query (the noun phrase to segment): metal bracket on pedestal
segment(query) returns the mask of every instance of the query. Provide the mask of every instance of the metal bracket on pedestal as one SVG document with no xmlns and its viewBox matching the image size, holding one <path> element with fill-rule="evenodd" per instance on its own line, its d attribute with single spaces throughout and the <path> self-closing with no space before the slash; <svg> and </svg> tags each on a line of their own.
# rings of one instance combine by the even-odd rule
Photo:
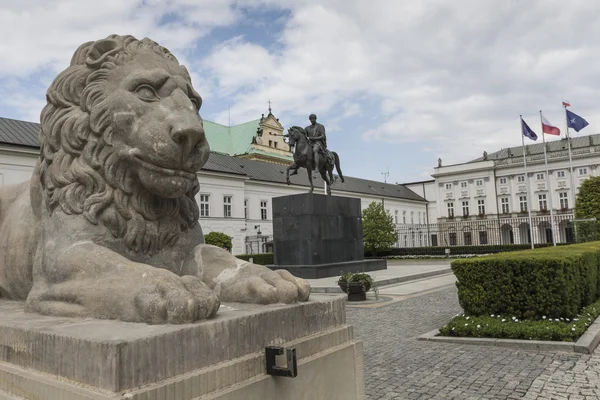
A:
<svg viewBox="0 0 600 400">
<path fill-rule="evenodd" d="M 297 376 L 297 365 L 296 348 L 291 348 L 285 349 L 287 361 L 287 367 L 280 367 L 276 365 L 276 356 L 285 354 L 283 347 L 277 346 L 269 346 L 265 348 L 267 374 L 274 376 L 280 376 L 293 378 Z"/>
</svg>

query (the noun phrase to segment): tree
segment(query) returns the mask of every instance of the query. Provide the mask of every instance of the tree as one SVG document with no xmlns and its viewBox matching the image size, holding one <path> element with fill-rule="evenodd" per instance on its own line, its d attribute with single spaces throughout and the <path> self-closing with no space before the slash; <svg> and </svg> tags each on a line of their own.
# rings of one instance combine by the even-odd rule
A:
<svg viewBox="0 0 600 400">
<path fill-rule="evenodd" d="M 575 223 L 576 237 L 577 242 L 584 242 L 598 239 L 600 235 L 599 227 L 597 221 L 600 220 L 600 177 L 596 176 L 592 176 L 585 180 L 580 187 L 575 206 L 575 217 L 579 219 L 596 218 L 596 221 L 582 221 Z"/>
<path fill-rule="evenodd" d="M 228 249 L 226 250 L 231 251 L 232 247 L 232 242 L 231 237 L 223 233 L 217 232 L 211 232 L 204 236 L 205 242 L 207 244 L 214 245 L 223 248 Z"/>
<path fill-rule="evenodd" d="M 384 209 L 383 203 L 373 201 L 362 213 L 363 234 L 363 238 L 365 250 L 370 251 L 374 257 L 378 251 L 388 250 L 398 241 L 398 234 L 391 214 Z"/>
</svg>

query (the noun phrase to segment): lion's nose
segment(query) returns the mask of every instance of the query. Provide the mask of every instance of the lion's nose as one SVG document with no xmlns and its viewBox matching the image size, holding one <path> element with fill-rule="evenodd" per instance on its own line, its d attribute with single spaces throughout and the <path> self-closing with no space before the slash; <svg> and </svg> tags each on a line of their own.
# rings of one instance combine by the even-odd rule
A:
<svg viewBox="0 0 600 400">
<path fill-rule="evenodd" d="M 181 147 L 182 155 L 182 162 L 185 163 L 193 150 L 199 142 L 205 140 L 205 135 L 204 130 L 201 124 L 198 122 L 194 124 L 175 123 L 171 131 L 171 136 L 173 141 Z"/>
</svg>

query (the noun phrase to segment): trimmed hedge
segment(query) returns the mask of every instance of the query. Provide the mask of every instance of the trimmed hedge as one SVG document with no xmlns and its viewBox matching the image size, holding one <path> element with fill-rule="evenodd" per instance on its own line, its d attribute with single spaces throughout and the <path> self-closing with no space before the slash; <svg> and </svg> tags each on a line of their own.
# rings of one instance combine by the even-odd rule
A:
<svg viewBox="0 0 600 400">
<path fill-rule="evenodd" d="M 250 258 L 253 258 L 253 262 L 254 264 L 265 265 L 269 265 L 273 264 L 273 253 L 263 253 L 259 254 L 248 254 L 236 255 L 235 257 L 248 261 L 249 261 Z"/>
<path fill-rule="evenodd" d="M 508 315 L 521 319 L 540 319 L 544 316 L 555 318 L 575 318 L 582 308 L 591 304 L 599 298 L 600 282 L 600 242 L 588 243 L 507 253 L 501 253 L 483 257 L 452 261 L 451 267 L 457 279 L 459 303 L 468 316 L 481 316 L 495 314 Z"/>
<path fill-rule="evenodd" d="M 378 251 L 377 256 L 380 257 L 398 256 L 415 255 L 431 255 L 444 256 L 446 247 L 450 249 L 450 255 L 457 255 L 482 254 L 491 254 L 503 252 L 508 252 L 526 250 L 531 248 L 531 244 L 512 244 L 508 245 L 483 245 L 461 246 L 447 246 L 425 247 L 401 248 L 395 248 L 385 251 Z M 534 248 L 552 247 L 552 243 L 548 244 L 536 244 Z M 365 257 L 369 257 L 372 255 L 368 252 L 365 252 Z"/>
</svg>

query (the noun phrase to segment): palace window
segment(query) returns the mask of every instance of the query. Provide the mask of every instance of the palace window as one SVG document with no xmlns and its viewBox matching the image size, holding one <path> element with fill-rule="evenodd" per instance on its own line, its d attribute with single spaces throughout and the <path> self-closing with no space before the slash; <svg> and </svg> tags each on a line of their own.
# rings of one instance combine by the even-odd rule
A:
<svg viewBox="0 0 600 400">
<path fill-rule="evenodd" d="M 396 225 L 398 222 L 398 210 L 395 210 L 394 213 L 394 218 Z"/>
<path fill-rule="evenodd" d="M 479 199 L 478 202 L 478 212 L 480 215 L 484 215 L 485 213 L 485 200 L 483 199 Z"/>
<path fill-rule="evenodd" d="M 244 218 L 247 219 L 248 219 L 248 199 L 244 199 Z"/>
<path fill-rule="evenodd" d="M 559 193 L 559 197 L 560 205 L 561 209 L 568 209 L 568 201 L 567 192 L 561 192 Z"/>
<path fill-rule="evenodd" d="M 450 183 L 446 183 L 445 185 L 445 189 L 447 190 L 451 190 L 452 188 L 452 184 Z"/>
<path fill-rule="evenodd" d="M 536 175 L 536 179 L 539 180 L 543 180 L 545 177 L 544 173 L 537 173 Z"/>
<path fill-rule="evenodd" d="M 509 199 L 507 198 L 502 198 L 501 201 L 501 205 L 502 213 L 506 214 L 509 213 Z"/>
<path fill-rule="evenodd" d="M 457 236 L 456 232 L 450 232 L 449 235 L 449 245 L 453 246 L 457 245 Z"/>
<path fill-rule="evenodd" d="M 454 217 L 454 211 L 453 204 L 454 203 L 451 202 L 447 203 L 447 209 L 449 219 Z"/>
<path fill-rule="evenodd" d="M 471 232 L 463 232 L 464 245 L 472 245 L 472 236 Z"/>
<path fill-rule="evenodd" d="M 500 184 L 505 184 L 507 183 L 507 179 L 505 178 L 500 178 L 499 181 Z"/>
<path fill-rule="evenodd" d="M 564 178 L 565 176 L 565 171 L 563 170 L 559 170 L 561 171 L 557 171 L 557 177 L 560 178 Z"/>
<path fill-rule="evenodd" d="M 208 217 L 210 216 L 209 207 L 209 199 L 211 197 L 207 194 L 201 194 L 200 197 L 200 216 L 203 217 Z"/>
<path fill-rule="evenodd" d="M 517 181 L 520 182 L 525 182 L 525 175 L 520 175 L 517 177 Z"/>
<path fill-rule="evenodd" d="M 260 202 L 261 220 L 267 220 L 268 215 L 267 212 L 267 201 L 264 201 L 264 200 Z"/>
<path fill-rule="evenodd" d="M 479 187 L 483 186 L 483 179 L 477 179 L 475 182 L 476 186 Z"/>
<path fill-rule="evenodd" d="M 487 231 L 479 231 L 479 243 L 480 245 L 484 245 L 488 244 L 488 235 Z"/>
<path fill-rule="evenodd" d="M 547 210 L 547 199 L 546 194 L 540 194 L 538 195 L 539 203 L 539 209 L 542 210 Z"/>
<path fill-rule="evenodd" d="M 467 201 L 462 201 L 462 212 L 465 217 L 469 215 L 469 202 Z"/>
<path fill-rule="evenodd" d="M 520 211 L 522 212 L 526 212 L 528 211 L 527 200 L 527 196 L 519 196 Z"/>
<path fill-rule="evenodd" d="M 232 196 L 224 196 L 223 198 L 224 210 L 224 214 L 223 214 L 225 218 L 230 217 L 231 217 L 232 205 Z"/>
<path fill-rule="evenodd" d="M 460 183 L 462 189 L 463 188 L 467 188 L 467 182 L 464 181 Z"/>
<path fill-rule="evenodd" d="M 403 224 L 406 224 L 406 212 L 405 210 L 402 212 L 403 216 Z"/>
<path fill-rule="evenodd" d="M 588 170 L 585 166 L 584 168 L 579 168 L 579 170 L 578 171 L 580 176 L 583 176 L 588 174 Z"/>
</svg>

